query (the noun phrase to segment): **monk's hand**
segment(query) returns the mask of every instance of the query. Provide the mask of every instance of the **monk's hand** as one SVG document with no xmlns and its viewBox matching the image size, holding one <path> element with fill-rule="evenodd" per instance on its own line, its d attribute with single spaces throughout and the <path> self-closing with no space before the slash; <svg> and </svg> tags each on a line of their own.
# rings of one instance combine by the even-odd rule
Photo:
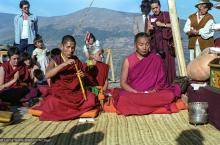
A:
<svg viewBox="0 0 220 145">
<path fill-rule="evenodd" d="M 159 21 L 157 21 L 156 24 L 158 27 L 164 27 L 165 25 L 165 24 Z"/>
<path fill-rule="evenodd" d="M 153 30 L 154 28 L 154 27 L 149 21 L 148 26 L 148 30 Z"/>
<path fill-rule="evenodd" d="M 19 71 L 17 71 L 14 75 L 14 80 L 15 82 L 19 80 Z"/>
<path fill-rule="evenodd" d="M 158 91 L 156 89 L 152 89 L 146 92 L 150 93 L 154 93 Z"/>
<path fill-rule="evenodd" d="M 75 63 L 75 60 L 73 59 L 68 59 L 65 63 L 64 61 L 65 66 L 70 65 Z"/>
<path fill-rule="evenodd" d="M 85 77 L 85 75 L 83 71 L 79 70 L 77 73 L 77 75 L 80 75 L 80 77 Z"/>
</svg>

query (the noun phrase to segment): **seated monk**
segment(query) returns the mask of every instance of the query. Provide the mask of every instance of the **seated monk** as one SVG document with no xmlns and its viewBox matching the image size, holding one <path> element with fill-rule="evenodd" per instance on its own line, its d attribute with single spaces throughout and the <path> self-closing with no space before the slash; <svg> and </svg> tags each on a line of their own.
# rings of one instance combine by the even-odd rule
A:
<svg viewBox="0 0 220 145">
<path fill-rule="evenodd" d="M 108 85 L 108 77 L 109 65 L 102 62 L 102 58 L 103 50 L 101 49 L 96 49 L 90 54 L 89 54 L 92 61 L 92 64 L 88 64 L 88 62 L 85 67 L 85 71 L 95 78 L 96 78 L 96 83 L 97 81 L 98 86 L 102 86 L 104 91 L 107 89 Z"/>
<path fill-rule="evenodd" d="M 11 103 L 11 105 L 21 105 L 21 104 L 20 100 L 29 93 L 29 88 L 27 88 L 31 85 L 31 81 L 29 72 L 27 67 L 23 63 L 19 62 L 20 54 L 19 49 L 16 47 L 10 47 L 8 50 L 9 61 L 3 63 L 0 67 L 0 98 L 2 101 Z"/>
<path fill-rule="evenodd" d="M 95 85 L 93 79 L 87 74 L 83 72 L 83 66 L 80 60 L 73 54 L 75 50 L 76 44 L 75 38 L 69 35 L 63 37 L 61 45 L 61 54 L 53 57 L 49 62 L 49 64 L 46 70 L 46 74 L 45 75 L 46 79 L 51 79 L 51 85 L 48 91 L 48 96 L 42 99 L 39 104 L 32 109 L 39 110 L 43 112 L 40 116 L 40 120 L 52 120 L 56 121 L 61 120 L 67 120 L 77 118 L 82 114 L 90 110 L 95 108 L 98 104 L 96 100 L 96 96 L 92 93 L 85 89 L 86 97 L 87 95 L 87 100 L 83 99 L 83 94 L 81 90 L 79 79 L 78 80 L 77 75 L 81 76 L 83 82 L 86 83 Z M 78 66 L 79 72 L 76 71 L 75 64 Z"/>
<path fill-rule="evenodd" d="M 142 32 L 137 34 L 136 34 L 134 43 L 135 43 L 136 52 L 133 53 L 126 57 L 124 61 L 121 69 L 121 73 L 120 84 L 122 89 L 118 90 L 114 90 L 119 94 L 114 93 L 113 98 L 114 96 L 114 105 L 116 109 L 119 114 L 128 115 L 141 115 L 146 114 L 157 113 L 157 110 L 163 107 L 167 110 L 163 113 L 170 113 L 179 111 L 175 103 L 174 103 L 178 96 L 180 96 L 181 90 L 179 85 L 175 85 L 171 86 L 166 82 L 165 74 L 163 66 L 163 61 L 158 54 L 150 53 L 150 37 L 146 33 Z"/>
</svg>

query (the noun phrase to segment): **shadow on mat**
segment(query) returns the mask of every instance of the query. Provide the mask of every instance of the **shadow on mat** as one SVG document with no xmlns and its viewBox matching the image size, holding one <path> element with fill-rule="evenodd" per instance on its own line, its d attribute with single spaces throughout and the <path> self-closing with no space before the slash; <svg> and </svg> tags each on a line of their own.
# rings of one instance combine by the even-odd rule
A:
<svg viewBox="0 0 220 145">
<path fill-rule="evenodd" d="M 54 136 L 49 137 L 44 139 L 44 140 L 36 142 L 34 145 L 42 145 L 46 143 L 47 144 L 55 144 L 59 145 L 63 144 L 68 145 L 96 145 L 104 139 L 104 133 L 100 132 L 84 133 L 82 133 L 90 129 L 95 125 L 91 123 L 83 123 L 85 124 L 81 124 L 77 125 L 70 129 L 70 131 L 66 133 L 61 133 Z"/>
<path fill-rule="evenodd" d="M 204 141 L 204 137 L 202 136 L 200 131 L 195 129 L 192 129 L 188 130 L 182 131 L 178 138 L 176 140 L 178 144 L 179 145 L 204 145 L 203 142 Z"/>
</svg>

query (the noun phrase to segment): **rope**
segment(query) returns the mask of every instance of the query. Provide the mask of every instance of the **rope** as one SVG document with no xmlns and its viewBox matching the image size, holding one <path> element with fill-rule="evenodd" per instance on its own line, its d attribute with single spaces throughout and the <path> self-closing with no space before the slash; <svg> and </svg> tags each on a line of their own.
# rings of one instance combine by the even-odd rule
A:
<svg viewBox="0 0 220 145">
<path fill-rule="evenodd" d="M 74 34 L 73 32 L 73 36 L 77 35 L 80 31 L 80 29 L 83 23 L 84 18 L 87 16 L 89 11 L 93 4 L 95 0 L 92 0 L 88 8 L 84 14 L 80 19 L 79 25 L 76 27 L 76 30 Z"/>
</svg>

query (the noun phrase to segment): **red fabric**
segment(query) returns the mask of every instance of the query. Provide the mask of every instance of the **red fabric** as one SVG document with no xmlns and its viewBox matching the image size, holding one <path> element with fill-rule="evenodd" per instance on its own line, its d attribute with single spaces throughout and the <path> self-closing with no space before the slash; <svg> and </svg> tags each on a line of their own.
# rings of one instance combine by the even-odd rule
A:
<svg viewBox="0 0 220 145">
<path fill-rule="evenodd" d="M 20 83 L 25 83 L 30 84 L 31 82 L 30 75 L 28 69 L 25 65 L 20 65 L 15 69 L 13 69 L 9 62 L 10 61 L 3 63 L 2 66 L 5 72 L 4 83 L 6 83 L 13 79 L 14 78 L 14 74 L 18 71 L 19 71 L 19 81 L 18 81 L 10 87 L 20 86 Z"/>
<path fill-rule="evenodd" d="M 173 92 L 169 90 L 164 90 L 154 93 L 136 93 L 126 92 L 122 93 L 125 95 L 121 96 L 115 94 L 117 93 L 114 93 L 115 98 L 113 99 L 115 100 L 114 104 L 116 108 L 119 113 L 127 116 L 128 115 L 139 115 L 155 113 L 155 111 L 156 111 L 161 108 L 164 107 L 167 109 L 165 113 L 171 113 L 180 111 L 177 109 L 179 108 L 174 108 L 177 110 L 173 111 L 172 110 L 172 102 L 174 102 L 176 97 L 175 96 Z"/>
<path fill-rule="evenodd" d="M 216 38 L 218 39 L 215 39 L 215 47 L 220 47 L 220 38 Z"/>
<path fill-rule="evenodd" d="M 85 101 L 82 94 L 78 79 L 76 75 L 76 71 L 74 65 L 69 65 L 60 71 L 55 77 L 56 78 L 52 78 L 53 82 L 51 86 L 48 90 L 49 95 L 41 101 L 39 106 L 34 107 L 33 109 L 35 109 L 43 111 L 43 113 L 40 117 L 40 120 L 66 120 L 73 119 L 78 117 L 82 114 L 96 107 L 97 106 L 96 97 L 94 94 L 86 90 L 87 100 Z M 78 58 L 74 56 L 75 61 L 78 66 L 79 70 L 83 70 L 82 65 Z M 63 61 L 60 56 L 53 60 L 58 64 L 58 65 L 62 63 Z M 85 80 L 82 82 L 86 82 L 85 81 L 91 77 L 87 77 L 87 79 L 82 79 Z"/>
<path fill-rule="evenodd" d="M 170 23 L 170 19 L 169 12 L 162 12 L 158 15 L 151 15 L 150 14 L 149 19 L 151 23 L 154 27 L 154 30 L 152 31 L 151 50 L 154 52 L 164 51 L 166 56 L 164 60 L 164 67 L 165 71 L 166 81 L 171 84 L 174 80 L 176 78 L 175 57 L 174 52 L 172 48 L 172 44 L 173 40 L 172 37 L 172 32 L 171 28 L 165 27 L 158 27 L 156 24 L 157 21 L 159 21 L 166 24 L 169 23 Z"/>
<path fill-rule="evenodd" d="M 105 82 L 108 77 L 109 67 L 110 66 L 102 62 L 99 62 L 97 61 L 95 66 L 94 66 L 90 68 L 84 64 L 85 70 L 86 72 L 95 78 L 96 78 L 96 83 L 97 81 L 98 86 L 104 86 Z"/>
</svg>

